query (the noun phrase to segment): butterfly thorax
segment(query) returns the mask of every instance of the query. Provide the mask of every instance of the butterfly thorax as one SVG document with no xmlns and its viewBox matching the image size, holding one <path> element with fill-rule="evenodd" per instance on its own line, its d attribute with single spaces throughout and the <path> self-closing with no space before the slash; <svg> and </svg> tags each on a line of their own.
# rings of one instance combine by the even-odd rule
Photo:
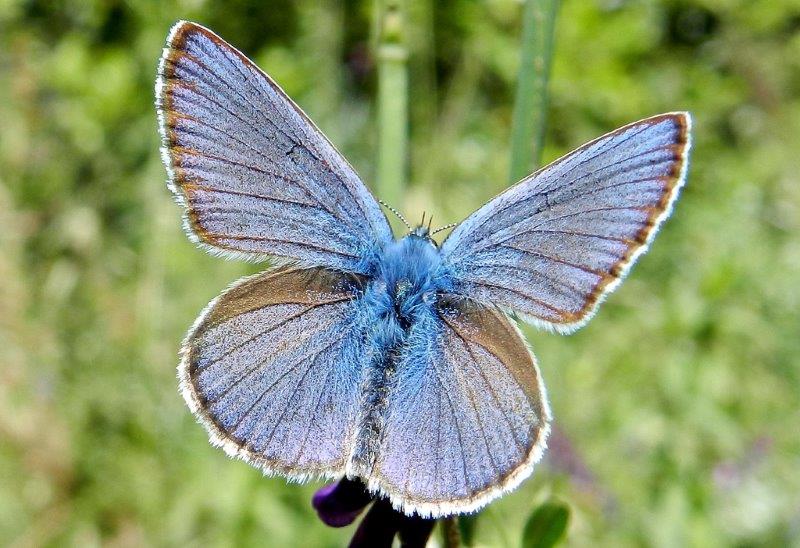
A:
<svg viewBox="0 0 800 548">
<path fill-rule="evenodd" d="M 384 250 L 380 257 L 368 292 L 376 304 L 375 311 L 379 319 L 402 331 L 406 332 L 419 316 L 429 310 L 434 303 L 438 292 L 446 289 L 448 278 L 443 270 L 439 252 L 435 244 L 431 239 L 412 233 L 400 240 L 393 241 Z"/>
</svg>

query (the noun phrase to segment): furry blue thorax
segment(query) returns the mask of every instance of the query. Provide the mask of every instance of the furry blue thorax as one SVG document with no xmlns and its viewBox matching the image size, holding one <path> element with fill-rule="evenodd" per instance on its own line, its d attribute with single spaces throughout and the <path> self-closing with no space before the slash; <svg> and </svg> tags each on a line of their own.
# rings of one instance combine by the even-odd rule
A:
<svg viewBox="0 0 800 548">
<path fill-rule="evenodd" d="M 372 321 L 377 322 L 381 326 L 373 325 L 376 346 L 385 348 L 395 346 L 404 338 L 410 327 L 432 312 L 438 293 L 451 290 L 452 283 L 447 271 L 442 263 L 440 254 L 435 242 L 424 234 L 411 233 L 403 238 L 389 243 L 376 258 L 370 274 L 371 279 L 366 289 L 364 299 L 371 312 Z"/>
</svg>

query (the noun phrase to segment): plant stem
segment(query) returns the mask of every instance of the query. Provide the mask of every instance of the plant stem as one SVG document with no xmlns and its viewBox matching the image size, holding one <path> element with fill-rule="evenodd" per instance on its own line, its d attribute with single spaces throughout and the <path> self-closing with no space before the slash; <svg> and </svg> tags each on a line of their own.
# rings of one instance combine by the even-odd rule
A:
<svg viewBox="0 0 800 548">
<path fill-rule="evenodd" d="M 530 173 L 540 162 L 547 115 L 547 87 L 552 59 L 555 21 L 559 0 L 526 0 L 524 4 L 521 59 L 512 123 L 510 182 L 514 183 Z"/>
<path fill-rule="evenodd" d="M 377 2 L 381 11 L 377 53 L 378 63 L 378 122 L 379 126 L 377 183 L 376 194 L 389 204 L 399 207 L 402 199 L 407 160 L 408 142 L 408 96 L 407 63 L 408 54 L 404 42 L 404 6 L 402 0 L 386 0 Z"/>
<path fill-rule="evenodd" d="M 342 112 L 341 96 L 342 84 L 342 74 L 341 63 L 344 33 L 344 6 L 336 0 L 320 0 L 316 2 L 299 3 L 301 16 L 303 47 L 309 52 L 309 61 L 313 63 L 315 78 L 318 84 L 312 87 L 304 103 L 309 113 L 333 143 L 344 144 L 344 138 L 341 132 L 342 123 L 339 117 Z"/>
<path fill-rule="evenodd" d="M 446 548 L 459 548 L 461 545 L 461 540 L 458 525 L 458 521 L 461 517 L 451 516 L 441 519 L 443 545 Z"/>
</svg>

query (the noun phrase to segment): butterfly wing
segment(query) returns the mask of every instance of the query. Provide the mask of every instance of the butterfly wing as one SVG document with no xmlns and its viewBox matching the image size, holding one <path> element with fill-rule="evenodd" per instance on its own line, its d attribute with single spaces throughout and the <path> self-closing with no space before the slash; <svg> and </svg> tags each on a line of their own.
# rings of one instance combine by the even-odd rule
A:
<svg viewBox="0 0 800 548">
<path fill-rule="evenodd" d="M 390 386 L 382 440 L 369 481 L 370 487 L 388 495 L 394 504 L 407 512 L 438 516 L 475 510 L 518 484 L 529 475 L 544 449 L 550 416 L 544 388 L 534 359 L 513 323 L 502 311 L 453 295 L 439 297 L 435 313 L 413 325 L 407 346 L 400 356 Z"/>
<path fill-rule="evenodd" d="M 349 164 L 287 95 L 245 56 L 209 30 L 190 22 L 179 22 L 170 32 L 161 62 L 156 89 L 163 158 L 169 173 L 169 186 L 186 209 L 186 228 L 191 238 L 211 250 L 253 260 L 275 257 L 356 272 L 363 255 L 393 238 L 390 227 L 379 206 Z"/>
<path fill-rule="evenodd" d="M 278 473 L 297 479 L 313 476 L 337 476 L 343 473 L 356 428 L 359 383 L 365 354 L 362 348 L 363 334 L 356 325 L 356 300 L 362 281 L 354 275 L 339 274 L 321 268 L 303 269 L 282 268 L 241 280 L 211 303 L 197 321 L 184 343 L 179 371 L 182 392 L 190 408 L 208 430 L 214 443 L 223 447 L 229 455 L 239 457 L 269 473 Z"/>
<path fill-rule="evenodd" d="M 653 117 L 631 124 L 590 142 L 533 174 L 493 199 L 454 229 L 441 248 L 442 255 L 453 271 L 458 293 L 516 311 L 535 324 L 566 332 L 576 329 L 588 321 L 603 297 L 615 288 L 639 255 L 644 252 L 659 226 L 668 215 L 684 181 L 690 145 L 690 118 L 688 113 L 672 113 Z"/>
</svg>

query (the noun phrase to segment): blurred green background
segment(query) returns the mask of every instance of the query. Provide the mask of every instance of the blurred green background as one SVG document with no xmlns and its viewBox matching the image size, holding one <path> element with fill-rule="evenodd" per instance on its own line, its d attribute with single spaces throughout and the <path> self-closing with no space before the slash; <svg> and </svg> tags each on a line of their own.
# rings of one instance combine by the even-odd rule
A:
<svg viewBox="0 0 800 548">
<path fill-rule="evenodd" d="M 376 148 L 375 5 L 370 1 L 275 2 L 186 0 L 178 2 L 0 0 L 0 544 L 14 546 L 67 545 L 340 546 L 353 531 L 325 528 L 308 503 L 318 484 L 300 486 L 269 478 L 211 447 L 179 397 L 174 376 L 180 339 L 201 308 L 232 280 L 258 267 L 212 258 L 190 244 L 180 229 L 180 211 L 165 188 L 152 97 L 157 63 L 169 26 L 178 19 L 192 19 L 215 30 L 270 73 L 334 141 L 368 183 L 374 181 Z M 686 190 L 652 249 L 589 325 L 570 338 L 527 330 L 546 379 L 558 430 L 549 456 L 522 488 L 491 505 L 476 522 L 476 544 L 516 547 L 528 514 L 542 501 L 554 495 L 572 508 L 567 543 L 576 546 L 800 546 L 800 17 L 797 0 L 565 0 L 557 22 L 545 162 L 619 125 L 664 111 L 690 109 L 695 116 L 695 147 Z M 510 126 L 519 59 L 521 4 L 515 0 L 409 0 L 405 34 L 409 45 L 410 141 L 409 185 L 398 208 L 414 221 L 427 209 L 439 223 L 458 221 L 507 185 Z"/>
</svg>

